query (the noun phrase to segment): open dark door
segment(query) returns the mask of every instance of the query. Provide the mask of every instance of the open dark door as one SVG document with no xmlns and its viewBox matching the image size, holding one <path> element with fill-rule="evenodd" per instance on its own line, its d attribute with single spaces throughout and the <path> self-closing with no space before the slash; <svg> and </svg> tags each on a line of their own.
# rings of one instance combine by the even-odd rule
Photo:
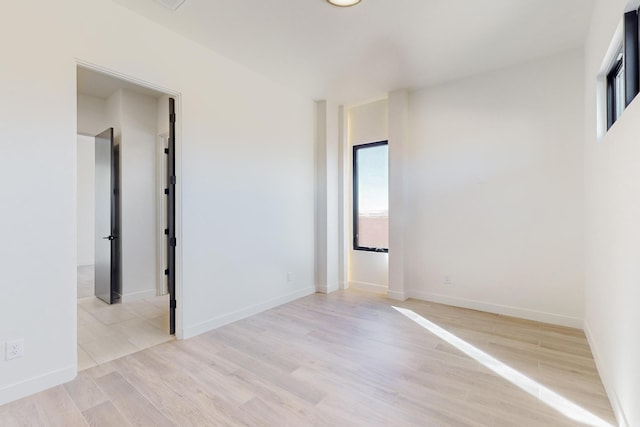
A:
<svg viewBox="0 0 640 427">
<path fill-rule="evenodd" d="M 176 196 L 175 148 L 175 125 L 176 121 L 175 106 L 175 100 L 169 97 L 169 118 L 170 124 L 169 131 L 168 148 L 164 151 L 167 155 L 167 187 L 164 192 L 167 196 L 167 226 L 165 233 L 167 236 L 167 268 L 165 271 L 168 277 L 167 283 L 170 296 L 170 334 L 175 334 L 176 322 L 176 249 L 177 244 L 176 237 L 176 220 L 175 216 Z"/>
<path fill-rule="evenodd" d="M 115 144 L 114 139 L 113 128 L 109 128 L 100 134 L 95 136 L 95 296 L 109 304 L 117 303 L 120 298 L 120 253 L 119 224 L 119 156 L 118 148 Z"/>
</svg>

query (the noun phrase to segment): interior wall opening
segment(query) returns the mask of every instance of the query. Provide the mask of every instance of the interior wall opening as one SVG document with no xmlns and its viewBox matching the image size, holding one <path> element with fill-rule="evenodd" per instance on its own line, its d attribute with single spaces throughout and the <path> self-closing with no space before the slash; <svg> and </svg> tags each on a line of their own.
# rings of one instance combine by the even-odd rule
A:
<svg viewBox="0 0 640 427">
<path fill-rule="evenodd" d="M 171 129 L 169 105 L 171 95 L 78 65 L 77 70 L 77 171 L 78 369 L 82 370 L 173 339 L 170 329 L 170 290 L 167 278 L 168 206 L 168 152 Z M 104 130 L 112 130 L 112 158 L 101 159 L 102 147 L 98 135 L 104 136 Z M 112 284 L 108 298 L 98 290 L 104 285 L 100 265 L 109 261 Z M 105 222 L 113 224 L 110 230 L 100 229 Z M 105 186 L 105 179 L 112 179 L 113 187 Z M 119 254 L 114 255 L 113 246 L 118 248 Z M 175 282 L 172 296 L 175 302 Z M 104 260 L 105 252 L 112 255 Z M 175 201 L 175 178 L 173 196 Z"/>
<path fill-rule="evenodd" d="M 348 239 L 347 262 L 347 279 L 349 287 L 383 294 L 387 294 L 389 283 L 388 238 L 389 234 L 388 219 L 389 208 L 388 169 L 378 167 L 384 156 L 375 156 L 363 165 L 362 190 L 366 193 L 357 198 L 363 203 L 357 218 L 354 212 L 359 211 L 354 196 L 356 185 L 354 154 L 359 146 L 365 154 L 367 147 L 387 147 L 388 133 L 388 102 L 385 98 L 373 102 L 352 106 L 346 109 L 346 132 L 347 150 L 342 154 L 348 157 L 346 163 L 347 189 L 344 200 L 347 205 L 345 223 L 345 233 Z M 359 223 L 364 232 L 369 231 L 369 237 L 361 235 L 365 240 L 359 243 L 356 236 Z M 387 185 L 379 185 L 385 180 Z"/>
</svg>

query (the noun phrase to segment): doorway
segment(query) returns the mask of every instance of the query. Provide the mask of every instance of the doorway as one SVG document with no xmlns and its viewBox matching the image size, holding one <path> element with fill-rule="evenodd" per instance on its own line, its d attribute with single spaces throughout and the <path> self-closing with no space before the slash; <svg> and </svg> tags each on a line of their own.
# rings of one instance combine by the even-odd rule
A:
<svg viewBox="0 0 640 427">
<path fill-rule="evenodd" d="M 78 232 L 78 366 L 80 370 L 174 339 L 176 302 L 176 236 L 175 95 L 97 70 L 80 65 L 77 69 L 78 122 Z M 110 142 L 115 186 L 105 192 L 99 181 L 105 167 L 98 162 Z M 105 212 L 105 193 L 107 197 L 114 196 L 108 206 L 113 212 Z M 101 231 L 106 217 L 111 226 Z M 98 258 L 109 263 L 106 270 Z"/>
</svg>

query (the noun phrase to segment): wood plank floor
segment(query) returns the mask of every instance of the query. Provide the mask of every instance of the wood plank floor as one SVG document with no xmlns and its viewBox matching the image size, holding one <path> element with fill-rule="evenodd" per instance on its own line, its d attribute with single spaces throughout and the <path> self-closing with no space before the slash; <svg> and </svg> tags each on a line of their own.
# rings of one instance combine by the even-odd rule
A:
<svg viewBox="0 0 640 427">
<path fill-rule="evenodd" d="M 413 300 L 401 303 L 361 291 L 342 291 L 327 295 L 315 294 L 188 340 L 169 342 L 80 372 L 75 381 L 0 407 L 0 426 L 12 426 L 355 426 L 541 426 L 616 425 L 587 343 L 582 331 Z M 471 349 L 478 349 L 566 399 L 601 420 L 594 424 L 575 422 L 544 402 L 545 393 L 529 394 L 440 337 L 400 313 L 391 306 L 404 307 L 455 336 Z"/>
</svg>

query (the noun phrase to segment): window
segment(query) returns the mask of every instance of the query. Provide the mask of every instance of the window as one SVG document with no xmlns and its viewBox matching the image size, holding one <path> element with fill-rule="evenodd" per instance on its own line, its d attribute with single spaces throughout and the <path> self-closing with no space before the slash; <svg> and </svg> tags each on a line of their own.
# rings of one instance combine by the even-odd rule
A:
<svg viewBox="0 0 640 427">
<path fill-rule="evenodd" d="M 630 103 L 638 93 L 640 80 L 639 65 L 638 61 L 639 55 L 638 16 L 638 11 L 632 11 L 624 14 L 623 29 L 624 27 L 622 45 L 609 69 L 607 71 L 606 81 L 607 87 L 607 129 L 609 129 L 621 115 L 623 111 Z"/>
<path fill-rule="evenodd" d="M 625 88 L 623 52 L 621 48 L 616 59 L 607 76 L 607 117 L 608 119 L 607 128 L 610 128 L 613 124 L 620 116 L 625 107 Z"/>
<path fill-rule="evenodd" d="M 353 233 L 354 249 L 359 250 L 381 252 L 388 252 L 388 142 L 383 141 L 353 146 Z"/>
</svg>

